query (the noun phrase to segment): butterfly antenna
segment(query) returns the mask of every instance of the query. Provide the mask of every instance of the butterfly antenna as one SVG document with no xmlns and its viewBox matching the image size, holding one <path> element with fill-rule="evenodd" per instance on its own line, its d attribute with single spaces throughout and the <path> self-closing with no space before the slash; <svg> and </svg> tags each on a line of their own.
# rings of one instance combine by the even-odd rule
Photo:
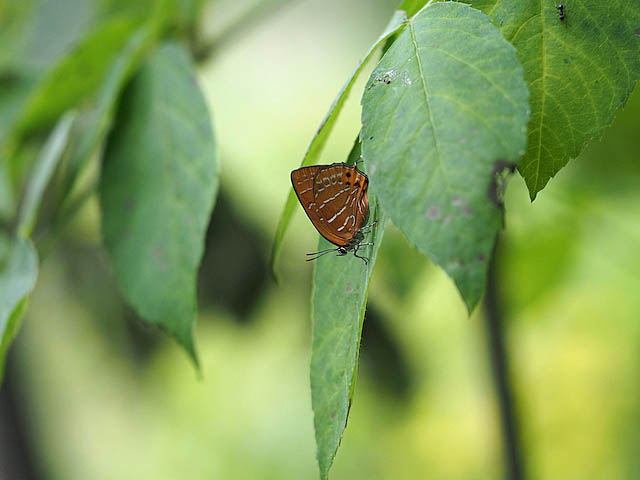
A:
<svg viewBox="0 0 640 480">
<path fill-rule="evenodd" d="M 335 247 L 330 249 L 328 249 L 316 252 L 305 254 L 308 256 L 313 256 L 313 258 L 307 258 L 306 261 L 312 261 L 326 254 L 336 251 Z"/>
</svg>

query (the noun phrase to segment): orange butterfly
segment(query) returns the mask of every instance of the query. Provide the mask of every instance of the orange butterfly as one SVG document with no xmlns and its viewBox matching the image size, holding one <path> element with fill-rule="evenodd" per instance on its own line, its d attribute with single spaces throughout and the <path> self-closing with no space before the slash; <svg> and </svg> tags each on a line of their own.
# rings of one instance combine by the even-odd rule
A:
<svg viewBox="0 0 640 480">
<path fill-rule="evenodd" d="M 319 165 L 302 167 L 291 172 L 292 185 L 300 202 L 312 223 L 322 236 L 338 247 L 309 254 L 307 261 L 314 260 L 325 254 L 336 251 L 338 256 L 346 255 L 351 250 L 356 257 L 368 264 L 368 259 L 357 254 L 359 247 L 374 244 L 361 242 L 364 238 L 363 232 L 371 228 L 375 223 L 365 226 L 368 215 L 368 201 L 367 197 L 368 177 L 354 166 L 343 163 L 335 163 L 330 165 Z"/>
</svg>

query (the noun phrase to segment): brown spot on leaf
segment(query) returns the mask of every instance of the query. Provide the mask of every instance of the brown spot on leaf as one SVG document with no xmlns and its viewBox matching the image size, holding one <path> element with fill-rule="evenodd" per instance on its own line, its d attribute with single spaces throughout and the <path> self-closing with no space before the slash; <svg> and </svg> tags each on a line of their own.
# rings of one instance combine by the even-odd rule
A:
<svg viewBox="0 0 640 480">
<path fill-rule="evenodd" d="M 433 205 L 427 209 L 426 214 L 427 218 L 431 220 L 437 220 L 441 215 L 441 210 L 439 206 Z"/>
<path fill-rule="evenodd" d="M 635 34 L 640 36 L 640 27 L 639 27 L 635 30 Z"/>
<path fill-rule="evenodd" d="M 483 253 L 479 253 L 477 256 L 477 261 L 480 262 L 484 262 L 485 260 L 485 255 Z"/>
<path fill-rule="evenodd" d="M 351 293 L 353 290 L 352 286 L 349 284 L 347 284 L 345 290 L 346 293 Z"/>
<path fill-rule="evenodd" d="M 335 417 L 335 412 L 331 412 L 330 417 L 330 418 L 332 421 Z"/>
<path fill-rule="evenodd" d="M 498 159 L 493 164 L 491 172 L 491 179 L 487 191 L 487 198 L 497 206 L 501 208 L 504 206 L 502 197 L 503 197 L 507 177 L 515 171 L 516 166 L 515 164 L 502 159 Z"/>
</svg>

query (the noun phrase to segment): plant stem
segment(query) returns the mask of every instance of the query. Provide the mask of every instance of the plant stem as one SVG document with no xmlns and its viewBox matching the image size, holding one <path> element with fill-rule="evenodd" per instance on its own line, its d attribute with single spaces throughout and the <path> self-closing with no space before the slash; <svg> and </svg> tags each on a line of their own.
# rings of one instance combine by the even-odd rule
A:
<svg viewBox="0 0 640 480">
<path fill-rule="evenodd" d="M 510 368 L 504 340 L 504 331 L 505 323 L 500 300 L 498 258 L 499 246 L 499 240 L 497 240 L 493 255 L 489 265 L 484 305 L 484 316 L 489 355 L 501 419 L 505 468 L 505 479 L 510 480 L 522 480 L 526 479 L 517 409 L 513 397 L 513 387 L 510 381 Z"/>
</svg>

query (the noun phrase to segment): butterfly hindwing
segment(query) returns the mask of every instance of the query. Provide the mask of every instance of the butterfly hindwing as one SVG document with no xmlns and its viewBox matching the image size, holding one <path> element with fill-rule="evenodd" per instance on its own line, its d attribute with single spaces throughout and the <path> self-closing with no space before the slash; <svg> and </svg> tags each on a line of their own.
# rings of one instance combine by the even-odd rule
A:
<svg viewBox="0 0 640 480">
<path fill-rule="evenodd" d="M 308 216 L 321 235 L 334 244 L 340 246 L 348 246 L 367 219 L 368 207 L 366 192 L 368 185 L 368 178 L 355 167 L 342 163 L 325 166 L 311 166 L 299 168 L 291 173 L 292 184 L 300 202 Z"/>
</svg>

